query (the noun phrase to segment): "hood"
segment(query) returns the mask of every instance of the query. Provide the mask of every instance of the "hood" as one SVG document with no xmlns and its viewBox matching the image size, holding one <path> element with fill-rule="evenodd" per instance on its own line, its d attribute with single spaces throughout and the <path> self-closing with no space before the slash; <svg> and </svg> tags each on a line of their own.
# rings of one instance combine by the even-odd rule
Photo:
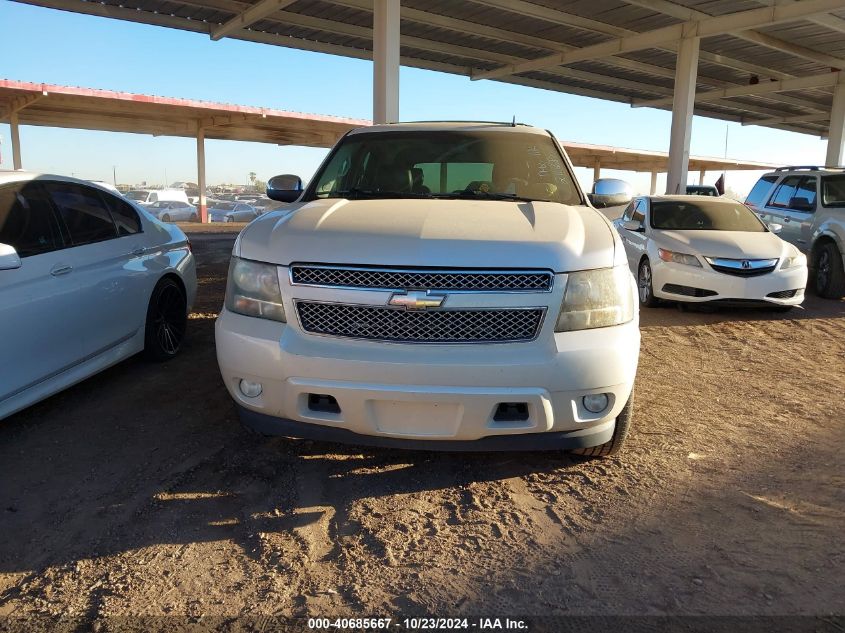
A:
<svg viewBox="0 0 845 633">
<path fill-rule="evenodd" d="M 594 209 L 543 202 L 409 199 L 361 200 L 330 199 L 312 201 L 260 216 L 240 236 L 235 253 L 245 258 L 283 265 L 298 262 L 393 266 L 432 266 L 462 268 L 542 268 L 560 272 L 606 267 L 613 265 L 615 238 L 608 221 Z"/>
<path fill-rule="evenodd" d="M 655 241 L 658 246 L 673 250 L 710 257 L 716 257 L 732 259 L 766 259 L 777 258 L 794 249 L 772 232 L 707 231 L 664 231 L 655 234 Z"/>
</svg>

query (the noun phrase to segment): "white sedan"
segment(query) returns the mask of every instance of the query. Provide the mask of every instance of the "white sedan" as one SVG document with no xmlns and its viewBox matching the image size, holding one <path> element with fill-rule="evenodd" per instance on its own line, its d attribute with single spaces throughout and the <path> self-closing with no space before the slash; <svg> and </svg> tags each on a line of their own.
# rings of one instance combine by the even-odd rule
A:
<svg viewBox="0 0 845 633">
<path fill-rule="evenodd" d="M 179 221 L 186 222 L 196 222 L 198 218 L 197 208 L 187 202 L 181 201 L 175 201 L 163 200 L 155 202 L 144 207 L 152 216 L 164 222 L 175 222 Z"/>
<path fill-rule="evenodd" d="M 0 173 L 0 370 L 0 420 L 143 350 L 150 359 L 166 360 L 175 356 L 182 346 L 189 310 L 196 293 L 195 263 L 187 237 L 179 228 L 161 223 L 142 208 L 104 189 L 81 180 L 57 176 L 5 171 Z"/>
<path fill-rule="evenodd" d="M 629 264 L 637 279 L 639 298 L 642 306 L 653 307 L 661 300 L 743 306 L 777 306 L 785 310 L 803 301 L 808 272 L 806 258 L 798 249 L 779 238 L 775 233 L 781 228 L 776 225 L 767 226 L 745 205 L 726 198 L 707 198 L 699 196 L 651 196 L 635 198 L 615 224 L 624 244 Z"/>
</svg>

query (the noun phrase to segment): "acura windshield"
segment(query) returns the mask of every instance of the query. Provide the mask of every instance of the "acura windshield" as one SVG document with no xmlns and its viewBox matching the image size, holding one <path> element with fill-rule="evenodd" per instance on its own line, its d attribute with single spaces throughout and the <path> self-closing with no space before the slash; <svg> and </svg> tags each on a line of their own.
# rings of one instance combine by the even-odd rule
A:
<svg viewBox="0 0 845 633">
<path fill-rule="evenodd" d="M 723 231 L 766 232 L 766 227 L 753 212 L 744 205 L 733 201 L 714 201 L 697 200 L 693 202 L 668 200 L 661 201 L 657 200 L 651 204 L 651 226 L 656 229 L 669 230 L 710 230 Z"/>
<path fill-rule="evenodd" d="M 370 198 L 409 198 L 552 201 L 567 204 L 581 204 L 580 196 L 564 160 L 550 136 L 506 130 L 496 132 L 486 131 L 406 131 L 352 134 L 343 140 L 314 179 L 306 199 L 337 198 L 359 199 Z"/>
</svg>

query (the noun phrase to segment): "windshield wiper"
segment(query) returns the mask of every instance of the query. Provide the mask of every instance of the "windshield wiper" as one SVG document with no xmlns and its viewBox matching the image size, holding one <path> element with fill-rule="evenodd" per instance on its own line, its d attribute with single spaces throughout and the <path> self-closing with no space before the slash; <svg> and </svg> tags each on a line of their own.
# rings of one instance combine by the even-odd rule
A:
<svg viewBox="0 0 845 633">
<path fill-rule="evenodd" d="M 491 200 L 502 200 L 527 202 L 544 201 L 514 194 L 504 193 L 498 193 L 484 192 L 467 190 L 457 192 L 448 194 L 434 194 L 431 196 L 435 198 L 452 199 L 468 199 Z"/>
<path fill-rule="evenodd" d="M 348 190 L 329 192 L 324 196 L 317 194 L 317 198 L 345 198 L 349 199 L 370 198 L 398 199 L 405 198 L 432 198 L 431 194 L 423 193 L 406 192 L 375 190 L 366 190 L 357 188 L 353 188 Z"/>
</svg>

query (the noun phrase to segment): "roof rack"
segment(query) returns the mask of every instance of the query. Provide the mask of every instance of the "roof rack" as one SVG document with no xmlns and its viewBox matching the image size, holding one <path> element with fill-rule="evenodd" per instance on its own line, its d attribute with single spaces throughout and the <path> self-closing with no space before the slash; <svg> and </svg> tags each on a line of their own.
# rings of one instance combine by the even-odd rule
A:
<svg viewBox="0 0 845 633">
<path fill-rule="evenodd" d="M 805 170 L 810 171 L 833 170 L 845 170 L 845 167 L 839 166 L 815 166 L 801 165 L 799 166 L 786 166 L 775 168 L 774 172 L 791 171 L 800 171 Z"/>
</svg>

